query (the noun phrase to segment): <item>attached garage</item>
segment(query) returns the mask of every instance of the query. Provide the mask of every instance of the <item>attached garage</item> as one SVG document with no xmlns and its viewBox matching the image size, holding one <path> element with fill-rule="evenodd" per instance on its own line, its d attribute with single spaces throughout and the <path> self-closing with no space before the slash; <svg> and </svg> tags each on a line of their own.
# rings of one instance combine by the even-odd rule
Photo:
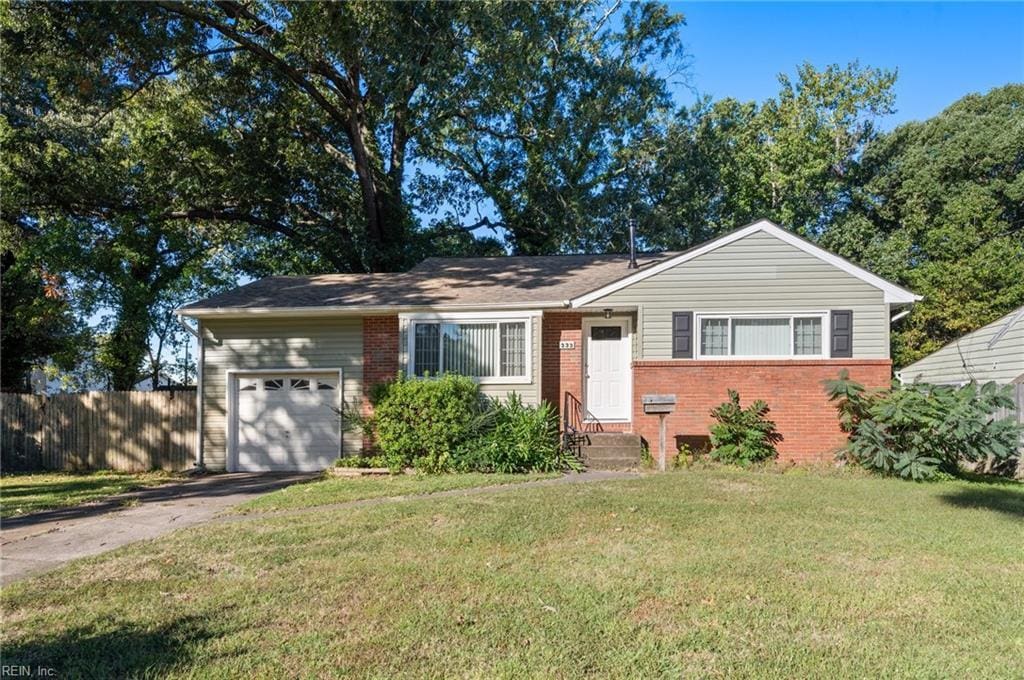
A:
<svg viewBox="0 0 1024 680">
<path fill-rule="evenodd" d="M 228 469 L 232 471 L 257 472 L 262 471 L 314 471 L 330 467 L 341 452 L 341 398 L 343 381 L 341 371 L 326 372 L 263 371 L 255 373 L 235 373 L 229 377 L 230 406 L 228 448 Z"/>
</svg>

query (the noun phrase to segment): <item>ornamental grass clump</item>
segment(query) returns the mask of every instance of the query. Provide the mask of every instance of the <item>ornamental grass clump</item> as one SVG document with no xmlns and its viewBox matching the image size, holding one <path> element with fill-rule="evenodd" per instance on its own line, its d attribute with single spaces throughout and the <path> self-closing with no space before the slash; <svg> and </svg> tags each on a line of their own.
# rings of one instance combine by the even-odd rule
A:
<svg viewBox="0 0 1024 680">
<path fill-rule="evenodd" d="M 457 453 L 457 466 L 460 471 L 509 473 L 522 472 L 548 472 L 579 468 L 579 462 L 561 447 L 557 410 L 549 403 L 544 402 L 536 406 L 525 405 L 518 394 L 512 392 L 506 400 L 490 399 L 478 423 L 477 436 L 465 443 Z"/>
<path fill-rule="evenodd" d="M 826 391 L 838 410 L 841 428 L 850 435 L 847 444 L 839 454 L 840 459 L 855 462 L 871 470 L 915 480 L 929 479 L 945 473 L 954 474 L 959 472 L 959 461 L 1006 460 L 1016 455 L 1022 429 L 1010 418 L 995 419 L 997 410 L 1014 408 L 1009 386 L 1000 386 L 992 382 L 979 386 L 973 383 L 958 387 L 914 384 L 873 391 L 850 379 L 847 370 L 842 370 L 837 380 L 825 381 Z"/>
</svg>

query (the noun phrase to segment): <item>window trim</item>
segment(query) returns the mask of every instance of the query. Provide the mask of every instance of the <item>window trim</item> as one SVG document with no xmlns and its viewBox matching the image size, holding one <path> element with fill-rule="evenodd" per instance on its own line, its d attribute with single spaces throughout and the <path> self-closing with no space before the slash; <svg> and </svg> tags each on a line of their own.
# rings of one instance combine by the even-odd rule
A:
<svg viewBox="0 0 1024 680">
<path fill-rule="evenodd" d="M 800 310 L 796 311 L 734 312 L 694 312 L 693 335 L 693 359 L 732 361 L 759 360 L 817 361 L 830 358 L 830 312 L 826 310 Z M 732 319 L 777 319 L 780 318 L 789 318 L 790 353 L 786 355 L 732 355 Z M 821 318 L 822 335 L 821 354 L 795 354 L 794 318 L 809 318 L 816 317 Z M 728 353 L 724 355 L 706 355 L 702 353 L 703 341 L 703 320 L 708 319 L 724 319 L 728 319 L 727 336 Z"/>
<path fill-rule="evenodd" d="M 494 324 L 499 325 L 503 323 L 525 323 L 525 376 L 497 376 L 481 377 L 467 376 L 482 385 L 495 384 L 533 384 L 534 321 L 538 314 L 487 312 L 471 313 L 450 314 L 426 313 L 402 315 L 401 319 L 405 328 L 406 375 L 411 378 L 424 378 L 415 374 L 415 325 L 422 323 L 449 323 L 456 324 L 465 323 Z M 495 338 L 498 364 L 497 368 L 500 373 L 500 327 L 496 329 Z M 440 355 L 443 359 L 443 348 Z"/>
</svg>

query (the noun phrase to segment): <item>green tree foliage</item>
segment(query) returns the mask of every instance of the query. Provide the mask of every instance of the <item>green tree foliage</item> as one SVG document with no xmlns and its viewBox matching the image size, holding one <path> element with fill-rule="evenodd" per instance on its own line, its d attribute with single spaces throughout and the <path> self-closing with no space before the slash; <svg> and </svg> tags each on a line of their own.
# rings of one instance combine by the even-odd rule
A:
<svg viewBox="0 0 1024 680">
<path fill-rule="evenodd" d="M 634 3 L 614 21 L 619 5 L 617 1 L 596 18 L 592 2 L 533 6 L 531 19 L 510 24 L 498 43 L 484 46 L 473 72 L 471 94 L 460 109 L 441 123 L 427 150 L 432 159 L 451 172 L 423 185 L 426 191 L 451 197 L 457 211 L 472 214 L 483 201 L 493 203 L 497 218 L 485 214 L 473 224 L 503 228 L 514 251 L 521 254 L 546 254 L 582 248 L 607 213 L 605 191 L 617 172 L 615 156 L 671 105 L 665 77 L 678 70 L 681 48 L 677 30 L 683 20 L 658 3 Z"/>
<path fill-rule="evenodd" d="M 780 94 L 761 103 L 725 99 L 714 102 L 706 99 L 693 106 L 682 108 L 667 125 L 649 129 L 640 141 L 621 150 L 619 160 L 624 171 L 616 183 L 617 214 L 635 214 L 644 243 L 651 248 L 683 249 L 759 218 L 769 218 L 807 237 L 817 237 L 847 200 L 856 180 L 856 162 L 865 145 L 877 136 L 876 120 L 892 111 L 894 72 L 862 67 L 855 62 L 845 67 L 833 65 L 820 70 L 806 63 L 798 68 L 795 80 L 780 74 Z M 623 247 L 621 219 L 608 222 L 612 231 L 602 238 Z"/>
<path fill-rule="evenodd" d="M 930 120 L 906 124 L 869 144 L 864 155 L 861 179 L 850 207 L 838 218 L 823 243 L 876 272 L 906 285 L 926 298 L 915 305 L 911 315 L 893 329 L 893 355 L 896 365 L 905 365 L 1024 304 L 1024 85 L 1009 85 L 982 95 L 968 95 Z"/>
<path fill-rule="evenodd" d="M 776 431 L 776 423 L 767 417 L 770 410 L 767 403 L 762 400 L 756 400 L 745 408 L 740 405 L 740 397 L 737 391 L 728 390 L 729 400 L 711 410 L 710 414 L 717 422 L 711 427 L 710 434 L 712 448 L 709 455 L 714 459 L 726 463 L 744 465 L 774 459 L 778 455 L 775 446 L 783 437 Z"/>
<path fill-rule="evenodd" d="M 844 368 L 837 379 L 825 382 L 826 391 L 838 410 L 841 426 L 849 435 L 849 442 L 840 456 L 879 472 L 916 480 L 931 478 L 939 471 L 955 474 L 960 460 L 975 462 L 987 459 L 1004 460 L 1016 455 L 1021 430 L 1012 417 L 993 421 L 992 416 L 999 409 L 1014 407 L 1010 386 L 999 386 L 992 382 L 981 386 L 971 383 L 958 388 L 918 384 L 871 392 L 850 378 Z"/>
<path fill-rule="evenodd" d="M 15 5 L 9 39 L 42 70 L 69 83 L 86 83 L 86 92 L 62 86 L 79 104 L 117 110 L 155 84 L 180 83 L 178 96 L 203 104 L 202 130 L 210 132 L 211 172 L 175 195 L 167 208 L 176 218 L 243 224 L 264 239 L 319 254 L 309 266 L 349 271 L 388 271 L 413 265 L 417 239 L 411 208 L 437 202 L 435 172 L 409 177 L 410 162 L 440 164 L 445 200 L 473 197 L 493 199 L 518 250 L 550 252 L 560 246 L 562 218 L 569 203 L 582 211 L 604 175 L 612 148 L 666 99 L 663 79 L 650 75 L 650 60 L 676 49 L 679 19 L 652 2 L 624 9 L 592 2 L 559 3 L 373 2 L 327 3 L 224 2 L 205 4 L 157 2 L 141 3 Z M 265 244 L 257 243 L 249 251 L 257 263 L 276 262 Z M 478 225 L 443 222 L 442 233 Z M 192 128 L 167 131 L 176 136 L 196 135 Z M 609 27 L 621 13 L 620 29 Z M 271 265 L 287 270 L 288 261 Z"/>
<path fill-rule="evenodd" d="M 2 19 L 4 221 L 40 231 L 39 247 L 19 256 L 69 276 L 80 315 L 106 306 L 114 310 L 100 357 L 122 388 L 134 380 L 164 316 L 145 312 L 213 284 L 206 268 L 226 264 L 250 275 L 404 269 L 428 254 L 476 254 L 505 252 L 495 239 L 475 239 L 470 233 L 485 221 L 463 220 L 470 204 L 495 202 L 513 247 L 526 253 L 558 250 L 569 203 L 577 227 L 597 210 L 590 200 L 606 173 L 611 150 L 665 101 L 664 82 L 651 74 L 650 61 L 679 47 L 674 31 L 681 21 L 656 4 L 580 3 L 357 2 L 341 3 L 240 2 L 196 3 L 13 3 Z M 437 222 L 418 229 L 413 212 L 441 215 Z"/>
<path fill-rule="evenodd" d="M 6 250 L 0 257 L 0 336 L 2 340 L 2 352 L 0 356 L 0 392 L 20 392 L 29 390 L 28 378 L 32 367 L 41 365 L 51 358 L 61 367 L 68 370 L 78 362 L 85 340 L 82 327 L 78 324 L 59 279 L 16 258 L 12 250 Z"/>
<path fill-rule="evenodd" d="M 23 79 L 5 106 L 4 171 L 13 192 L 3 200 L 6 228 L 35 234 L 16 255 L 23 265 L 62 273 L 79 316 L 89 318 L 104 310 L 107 317 L 99 324 L 95 362 L 115 389 L 129 389 L 141 379 L 144 368 L 158 385 L 167 346 L 185 339 L 173 324 L 173 307 L 225 281 L 217 275 L 217 254 L 226 234 L 169 215 L 168 207 L 177 191 L 202 184 L 209 167 L 203 134 L 184 134 L 194 123 L 197 130 L 203 114 L 178 95 L 175 83 L 154 85 L 120 109 L 104 113 L 78 109 L 55 90 L 45 97 L 32 95 L 31 81 Z"/>
</svg>

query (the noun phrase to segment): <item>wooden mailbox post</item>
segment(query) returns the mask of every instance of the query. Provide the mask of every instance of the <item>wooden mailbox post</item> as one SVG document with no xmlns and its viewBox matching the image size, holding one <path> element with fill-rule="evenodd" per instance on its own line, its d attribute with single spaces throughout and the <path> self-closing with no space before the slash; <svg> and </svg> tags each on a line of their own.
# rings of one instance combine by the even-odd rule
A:
<svg viewBox="0 0 1024 680">
<path fill-rule="evenodd" d="M 659 470 L 665 471 L 666 467 L 666 415 L 670 413 L 674 412 L 676 404 L 676 395 L 653 394 L 642 396 L 643 409 L 645 414 L 657 414 L 659 418 Z"/>
</svg>

